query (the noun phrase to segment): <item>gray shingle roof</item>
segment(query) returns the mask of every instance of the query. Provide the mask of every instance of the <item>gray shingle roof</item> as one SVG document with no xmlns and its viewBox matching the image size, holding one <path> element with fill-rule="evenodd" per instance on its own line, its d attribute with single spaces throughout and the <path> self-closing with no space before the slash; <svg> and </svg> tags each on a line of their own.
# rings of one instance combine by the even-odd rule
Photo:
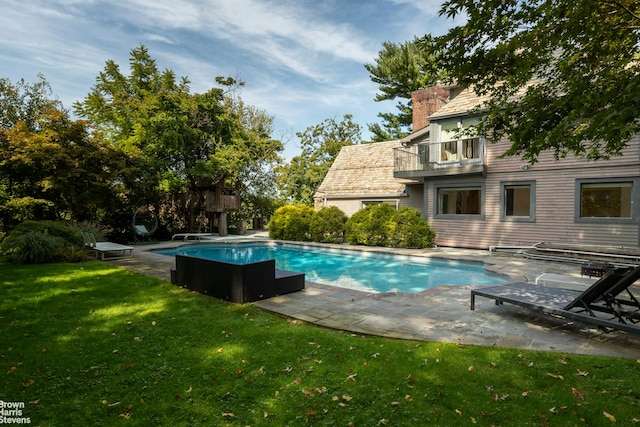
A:
<svg viewBox="0 0 640 427">
<path fill-rule="evenodd" d="M 459 94 L 436 112 L 428 118 L 433 121 L 439 119 L 463 115 L 474 108 L 480 106 L 488 100 L 488 96 L 479 97 L 472 89 L 466 88 Z"/>
<path fill-rule="evenodd" d="M 316 193 L 316 197 L 324 197 L 352 195 L 356 197 L 360 195 L 389 195 L 403 193 L 406 181 L 393 177 L 394 163 L 393 149 L 401 146 L 400 141 L 389 141 L 376 143 L 348 146 L 343 147 Z"/>
</svg>

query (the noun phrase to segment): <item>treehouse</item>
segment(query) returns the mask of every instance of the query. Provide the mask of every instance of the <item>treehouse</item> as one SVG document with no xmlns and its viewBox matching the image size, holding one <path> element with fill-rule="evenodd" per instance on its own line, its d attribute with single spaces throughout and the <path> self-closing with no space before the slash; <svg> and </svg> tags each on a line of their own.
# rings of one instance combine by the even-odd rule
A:
<svg viewBox="0 0 640 427">
<path fill-rule="evenodd" d="M 240 199 L 241 187 L 239 181 L 232 185 L 223 181 L 215 183 L 207 180 L 200 180 L 197 184 L 198 188 L 204 192 L 205 198 L 205 211 L 211 222 L 211 228 L 217 227 L 219 235 L 226 236 L 228 232 L 227 216 L 229 212 L 235 212 L 239 210 L 240 206 Z"/>
</svg>

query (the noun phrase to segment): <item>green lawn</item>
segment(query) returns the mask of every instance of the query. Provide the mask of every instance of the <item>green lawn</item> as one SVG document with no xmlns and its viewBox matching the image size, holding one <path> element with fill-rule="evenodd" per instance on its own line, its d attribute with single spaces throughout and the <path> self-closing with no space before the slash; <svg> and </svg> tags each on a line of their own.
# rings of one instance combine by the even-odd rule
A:
<svg viewBox="0 0 640 427">
<path fill-rule="evenodd" d="M 186 291 L 168 283 L 98 262 L 81 263 L 26 266 L 0 265 L 0 401 L 24 403 L 21 416 L 40 426 L 181 426 L 344 426 L 501 425 L 505 426 L 640 425 L 640 361 L 621 359 L 385 339 L 333 331 L 279 317 L 249 305 L 238 306 Z"/>
</svg>

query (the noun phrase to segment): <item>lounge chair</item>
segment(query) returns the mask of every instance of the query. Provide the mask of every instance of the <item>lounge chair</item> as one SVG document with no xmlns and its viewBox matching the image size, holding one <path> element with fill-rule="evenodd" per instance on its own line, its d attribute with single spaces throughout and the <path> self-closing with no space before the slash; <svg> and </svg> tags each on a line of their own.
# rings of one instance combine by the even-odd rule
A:
<svg viewBox="0 0 640 427">
<path fill-rule="evenodd" d="M 128 256 L 132 256 L 133 247 L 110 242 L 97 242 L 93 233 L 82 233 L 84 238 L 85 246 L 94 251 L 96 258 L 99 256 L 102 261 L 106 260 L 105 256 L 109 254 L 108 258 L 113 259 Z"/>
<path fill-rule="evenodd" d="M 617 269 L 608 272 L 583 292 L 570 289 L 549 287 L 523 282 L 491 287 L 479 288 L 471 291 L 471 310 L 475 310 L 475 297 L 479 296 L 494 299 L 497 306 L 506 302 L 532 310 L 556 315 L 605 328 L 617 329 L 640 334 L 640 327 L 634 325 L 640 318 L 638 314 L 640 309 L 640 305 L 629 288 L 636 280 L 640 279 L 640 267 L 635 267 L 631 269 Z M 621 297 L 626 293 L 628 297 Z M 627 306 L 632 310 L 626 310 Z"/>
</svg>

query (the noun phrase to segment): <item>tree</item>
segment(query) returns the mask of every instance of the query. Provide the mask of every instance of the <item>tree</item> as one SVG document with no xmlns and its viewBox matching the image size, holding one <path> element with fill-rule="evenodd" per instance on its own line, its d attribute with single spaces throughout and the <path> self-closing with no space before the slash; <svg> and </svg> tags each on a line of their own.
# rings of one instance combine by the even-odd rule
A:
<svg viewBox="0 0 640 427">
<path fill-rule="evenodd" d="M 314 193 L 323 180 L 342 147 L 361 143 L 361 127 L 357 124 L 352 122 L 352 116 L 347 113 L 339 123 L 335 118 L 327 118 L 320 124 L 308 127 L 305 131 L 296 133 L 300 141 L 302 151 L 300 155 L 293 157 L 289 164 L 280 169 L 281 179 L 281 193 L 291 203 L 312 206 Z"/>
<path fill-rule="evenodd" d="M 142 197 L 155 205 L 165 204 L 163 212 L 172 214 L 170 221 L 178 221 L 182 218 L 189 218 L 188 224 L 171 224 L 176 228 L 193 228 L 196 214 L 202 210 L 204 188 L 224 181 L 235 182 L 243 176 L 243 171 L 256 165 L 262 159 L 270 158 L 282 148 L 280 143 L 269 138 L 271 130 L 270 117 L 246 107 L 239 99 L 229 101 L 226 95 L 244 84 L 232 78 L 216 77 L 216 82 L 224 88 L 213 88 L 201 94 L 190 94 L 188 78 L 182 77 L 178 82 L 172 70 L 160 71 L 146 48 L 142 45 L 130 51 L 130 75 L 124 76 L 114 61 L 107 61 L 105 68 L 97 77 L 95 85 L 83 101 L 74 104 L 75 113 L 95 123 L 96 131 L 117 147 L 121 147 L 137 165 L 138 178 L 129 184 L 131 204 Z"/>
<path fill-rule="evenodd" d="M 439 13 L 451 18 L 461 15 L 467 17 L 466 24 L 451 29 L 439 42 L 446 55 L 442 60 L 451 77 L 463 85 L 472 87 L 478 95 L 488 97 L 489 101 L 481 108 L 485 116 L 478 130 L 493 142 L 507 136 L 513 144 L 504 154 L 521 156 L 525 161 L 536 162 L 540 152 L 551 150 L 557 159 L 572 154 L 592 160 L 603 159 L 620 154 L 632 136 L 640 131 L 640 16 L 637 2 L 630 0 L 562 0 L 553 2 L 513 0 L 447 0 Z"/>
<path fill-rule="evenodd" d="M 38 121 L 42 114 L 53 109 L 62 110 L 62 105 L 57 99 L 53 98 L 52 90 L 44 75 L 38 73 L 38 81 L 29 85 L 23 78 L 14 84 L 8 79 L 0 77 L 0 128 L 5 129 L 10 129 L 20 121 L 24 122 L 29 130 L 33 131 L 37 130 Z"/>
<path fill-rule="evenodd" d="M 24 220 L 61 219 L 83 221 L 100 219 L 102 213 L 118 206 L 119 184 L 126 172 L 125 159 L 122 153 L 100 140 L 90 137 L 87 122 L 71 120 L 66 112 L 50 108 L 45 111 L 34 111 L 35 116 L 25 121 L 19 120 L 12 128 L 0 130 L 0 195 L 4 202 L 0 206 L 0 221 L 7 229 Z M 31 130 L 28 122 L 32 123 Z"/>
<path fill-rule="evenodd" d="M 428 36 L 422 39 L 415 38 L 414 40 L 398 44 L 389 41 L 383 42 L 383 48 L 379 53 L 374 64 L 365 64 L 364 66 L 370 74 L 371 80 L 379 85 L 379 92 L 374 99 L 377 102 L 399 98 L 408 102 L 399 101 L 396 106 L 399 114 L 383 113 L 377 114 L 383 121 L 383 125 L 377 124 L 369 124 L 368 127 L 373 135 L 372 141 L 377 142 L 401 138 L 411 133 L 412 119 L 411 92 L 432 85 L 446 76 L 437 66 L 437 50 L 432 43 L 434 39 Z M 424 48 L 427 44 L 433 48 Z"/>
<path fill-rule="evenodd" d="M 245 167 L 240 170 L 239 179 L 242 185 L 242 192 L 241 205 L 237 217 L 243 220 L 254 218 L 258 219 L 256 226 L 261 227 L 266 223 L 278 206 L 277 179 L 276 168 L 283 162 L 279 155 L 284 148 L 281 141 L 269 138 L 273 131 L 273 117 L 267 114 L 267 112 L 245 103 L 236 91 L 231 91 L 225 95 L 224 104 L 227 110 L 231 111 L 240 122 L 240 128 L 244 130 L 244 135 L 239 141 L 239 147 L 246 146 L 239 154 L 249 155 L 244 161 Z"/>
</svg>

